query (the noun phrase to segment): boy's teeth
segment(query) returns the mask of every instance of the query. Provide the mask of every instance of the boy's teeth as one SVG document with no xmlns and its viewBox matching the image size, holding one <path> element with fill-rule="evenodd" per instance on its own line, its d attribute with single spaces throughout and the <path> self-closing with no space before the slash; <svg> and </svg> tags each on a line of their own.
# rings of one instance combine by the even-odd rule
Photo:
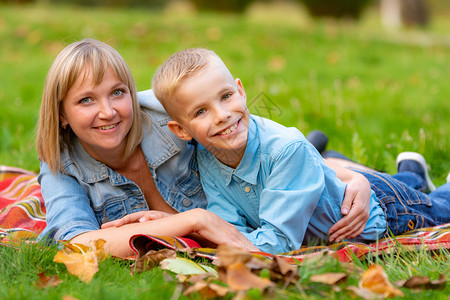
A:
<svg viewBox="0 0 450 300">
<path fill-rule="evenodd" d="M 226 135 L 236 130 L 237 126 L 237 123 L 235 124 L 226 130 L 222 132 L 221 131 L 221 135 Z"/>
<path fill-rule="evenodd" d="M 114 128 L 117 124 L 112 124 L 114 125 L 103 126 L 99 127 L 100 129 L 105 130 Z"/>
</svg>

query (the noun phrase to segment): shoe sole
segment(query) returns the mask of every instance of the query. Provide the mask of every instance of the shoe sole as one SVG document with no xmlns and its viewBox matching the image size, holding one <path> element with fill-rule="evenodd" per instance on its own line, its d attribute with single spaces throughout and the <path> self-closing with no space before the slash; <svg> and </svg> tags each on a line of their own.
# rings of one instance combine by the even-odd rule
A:
<svg viewBox="0 0 450 300">
<path fill-rule="evenodd" d="M 398 170 L 398 166 L 401 161 L 406 160 L 412 160 L 417 162 L 424 168 L 425 172 L 425 180 L 428 188 L 430 192 L 434 191 L 436 188 L 432 181 L 431 180 L 428 173 L 428 167 L 424 158 L 421 154 L 413 152 L 401 152 L 397 157 L 396 164 Z"/>
</svg>

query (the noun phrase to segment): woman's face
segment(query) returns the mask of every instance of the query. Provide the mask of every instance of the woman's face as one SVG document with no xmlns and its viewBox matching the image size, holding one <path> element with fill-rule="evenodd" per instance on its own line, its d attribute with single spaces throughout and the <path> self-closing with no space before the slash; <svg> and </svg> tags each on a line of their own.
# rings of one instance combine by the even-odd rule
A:
<svg viewBox="0 0 450 300">
<path fill-rule="evenodd" d="M 60 114 L 60 120 L 63 125 L 69 125 L 87 152 L 96 159 L 98 159 L 104 156 L 121 155 L 125 146 L 125 139 L 132 125 L 133 115 L 132 99 L 128 86 L 115 76 L 114 72 L 108 67 L 101 82 L 97 85 L 95 85 L 91 70 L 88 66 L 80 75 L 68 92 L 62 103 L 62 110 Z"/>
</svg>

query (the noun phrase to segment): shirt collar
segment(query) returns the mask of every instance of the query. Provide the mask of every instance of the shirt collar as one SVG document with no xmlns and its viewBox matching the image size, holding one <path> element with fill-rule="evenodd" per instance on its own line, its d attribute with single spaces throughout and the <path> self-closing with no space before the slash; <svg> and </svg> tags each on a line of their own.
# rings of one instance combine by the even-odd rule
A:
<svg viewBox="0 0 450 300">
<path fill-rule="evenodd" d="M 202 145 L 198 145 L 199 154 L 207 156 L 214 161 L 225 184 L 228 185 L 230 184 L 234 175 L 242 180 L 256 186 L 257 181 L 257 177 L 260 168 L 261 154 L 259 150 L 260 146 L 260 142 L 257 127 L 253 119 L 250 119 L 249 124 L 249 131 L 246 148 L 244 154 L 240 163 L 236 169 L 229 167 L 218 160 L 212 153 L 205 149 Z"/>
<path fill-rule="evenodd" d="M 247 145 L 244 154 L 240 163 L 234 171 L 234 175 L 243 180 L 255 186 L 257 182 L 257 176 L 259 172 L 261 159 L 260 144 L 259 133 L 256 124 L 252 118 L 250 118 L 249 123 L 249 129 L 248 134 Z"/>
</svg>

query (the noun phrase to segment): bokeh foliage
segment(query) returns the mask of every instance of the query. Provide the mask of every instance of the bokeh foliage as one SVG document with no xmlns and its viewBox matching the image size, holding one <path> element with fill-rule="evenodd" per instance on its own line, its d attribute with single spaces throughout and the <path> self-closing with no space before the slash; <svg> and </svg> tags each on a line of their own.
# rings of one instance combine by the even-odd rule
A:
<svg viewBox="0 0 450 300">
<path fill-rule="evenodd" d="M 151 77 L 158 65 L 174 52 L 189 47 L 205 47 L 215 50 L 223 59 L 235 76 L 242 78 L 248 97 L 251 111 L 270 117 L 287 126 L 296 126 L 305 133 L 319 127 L 329 135 L 330 147 L 373 167 L 395 172 L 395 156 L 401 151 L 409 150 L 423 153 L 432 167 L 431 177 L 441 184 L 450 168 L 449 153 L 450 105 L 448 101 L 450 94 L 450 44 L 448 35 L 448 17 L 435 18 L 436 22 L 426 31 L 412 30 L 392 34 L 381 29 L 374 11 L 358 23 L 353 23 L 323 20 L 313 22 L 301 8 L 291 6 L 256 10 L 250 7 L 246 13 L 240 15 L 179 11 L 173 7 L 165 10 L 84 7 L 76 6 L 35 4 L 22 6 L 0 5 L 0 36 L 2 43 L 0 50 L 0 164 L 11 165 L 37 171 L 39 167 L 34 144 L 34 132 L 45 75 L 52 61 L 65 45 L 85 37 L 97 38 L 115 47 L 130 65 L 140 91 L 150 88 Z M 264 111 L 260 105 L 268 103 Z"/>
</svg>

